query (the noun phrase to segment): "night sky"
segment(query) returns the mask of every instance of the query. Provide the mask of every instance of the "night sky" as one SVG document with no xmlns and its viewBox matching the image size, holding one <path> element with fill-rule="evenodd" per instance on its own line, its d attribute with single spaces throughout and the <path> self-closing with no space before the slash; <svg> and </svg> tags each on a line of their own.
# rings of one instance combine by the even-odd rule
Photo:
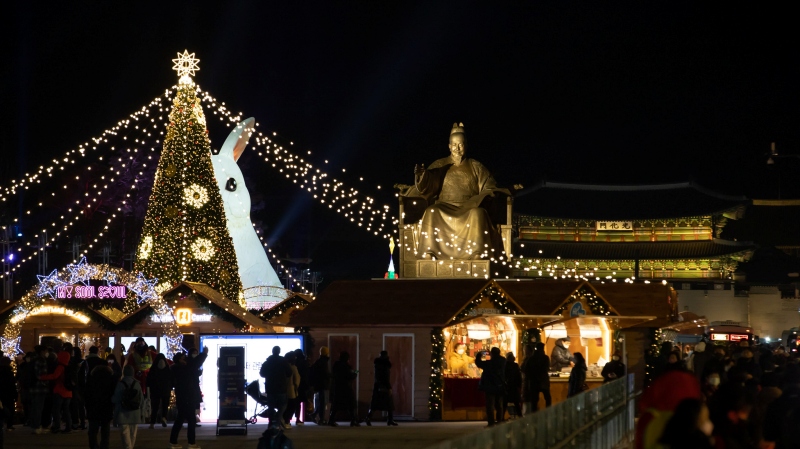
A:
<svg viewBox="0 0 800 449">
<path fill-rule="evenodd" d="M 329 172 L 396 208 L 389 186 L 397 182 L 413 182 L 413 166 L 446 156 L 449 129 L 456 120 L 466 125 L 470 154 L 492 170 L 500 183 L 532 185 L 542 180 L 579 183 L 632 184 L 692 181 L 724 193 L 760 198 L 799 197 L 800 159 L 784 159 L 769 168 L 764 155 L 775 140 L 781 152 L 800 154 L 800 55 L 795 14 L 786 9 L 747 8 L 692 2 L 585 4 L 574 2 L 532 2 L 503 9 L 487 3 L 389 2 L 211 2 L 160 2 L 113 5 L 96 2 L 13 2 L 0 19 L 2 42 L 0 152 L 0 181 L 16 178 L 109 128 L 177 82 L 171 61 L 180 50 L 195 52 L 201 63 L 195 81 L 236 112 L 255 117 L 262 131 L 276 132 L 300 151 L 312 150 L 311 162 L 322 166 L 327 158 Z M 388 262 L 386 244 L 328 211 L 249 152 L 240 160 L 255 202 L 264 207 L 253 213 L 281 256 L 313 258 L 312 268 L 323 272 L 327 279 L 381 277 Z M 20 204 L 1 203 L 3 221 L 19 216 L 27 198 Z M 211 125 L 212 144 L 221 145 L 228 131 Z M 36 217 L 24 217 L 23 229 L 37 227 Z"/>
</svg>

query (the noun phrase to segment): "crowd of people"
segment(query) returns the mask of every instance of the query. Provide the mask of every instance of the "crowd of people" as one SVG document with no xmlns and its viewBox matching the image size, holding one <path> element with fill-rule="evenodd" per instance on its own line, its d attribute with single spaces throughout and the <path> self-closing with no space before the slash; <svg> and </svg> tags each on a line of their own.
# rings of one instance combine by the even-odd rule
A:
<svg viewBox="0 0 800 449">
<path fill-rule="evenodd" d="M 4 413 L 3 420 L 7 431 L 15 431 L 14 422 L 15 401 L 20 400 L 24 427 L 30 428 L 33 434 L 64 433 L 87 430 L 90 449 L 108 449 L 111 425 L 119 429 L 123 448 L 132 449 L 135 445 L 138 427 L 149 414 L 151 430 L 159 419 L 162 426 L 167 428 L 167 412 L 174 389 L 177 413 L 170 436 L 170 446 L 180 448 L 177 441 L 183 422 L 187 423 L 189 449 L 199 449 L 195 441 L 196 416 L 202 399 L 199 381 L 200 371 L 208 353 L 206 347 L 202 353 L 193 348 L 188 354 L 178 353 L 170 360 L 147 344 L 143 338 L 138 338 L 129 349 L 118 348 L 123 357 L 120 364 L 111 348 L 90 347 L 85 359 L 81 350 L 70 343 L 57 342 L 52 346 L 37 345 L 32 351 L 25 353 L 14 374 L 11 368 L 11 360 L 6 357 L 0 358 L 0 402 Z"/>
<path fill-rule="evenodd" d="M 361 419 L 358 415 L 356 397 L 353 383 L 359 373 L 350 363 L 350 354 L 345 351 L 341 352 L 338 360 L 331 365 L 329 350 L 326 346 L 320 348 L 318 358 L 310 366 L 302 350 L 296 350 L 281 356 L 281 348 L 275 345 L 271 354 L 261 366 L 260 374 L 265 380 L 266 400 L 271 427 L 285 430 L 291 428 L 290 420 L 296 416 L 296 425 L 303 425 L 305 421 L 305 414 L 318 425 L 338 426 L 336 419 L 342 412 L 350 421 L 350 426 L 359 428 L 361 421 L 371 427 L 373 411 L 387 411 L 387 426 L 397 426 L 393 416 L 394 407 L 390 377 L 391 364 L 388 353 L 384 350 L 374 361 L 375 368 L 373 394 L 368 413 Z"/>
<path fill-rule="evenodd" d="M 737 449 L 784 449 L 800 447 L 800 369 L 796 354 L 787 352 L 782 346 L 773 349 L 765 345 L 752 345 L 747 340 L 728 345 L 700 342 L 690 351 L 682 351 L 668 342 L 662 344 L 655 368 L 653 383 L 645 389 L 640 402 L 641 413 L 637 424 L 636 447 L 645 449 L 696 448 Z"/>
<path fill-rule="evenodd" d="M 568 382 L 568 397 L 576 395 L 587 389 L 586 382 L 587 365 L 581 352 L 569 353 L 569 338 L 559 339 L 552 354 L 554 361 L 545 354 L 545 344 L 540 342 L 528 344 L 524 347 L 524 360 L 519 365 L 512 351 L 503 356 L 499 348 L 495 347 L 488 352 L 480 352 L 476 355 L 475 364 L 482 369 L 479 388 L 486 395 L 486 413 L 488 428 L 512 418 L 513 419 L 537 411 L 540 395 L 544 398 L 546 408 L 553 404 L 550 389 L 550 372 L 570 367 L 570 376 Z M 606 364 L 601 374 L 605 382 L 610 382 L 625 375 L 625 366 L 620 360 L 620 353 L 615 351 L 610 362 Z"/>
</svg>

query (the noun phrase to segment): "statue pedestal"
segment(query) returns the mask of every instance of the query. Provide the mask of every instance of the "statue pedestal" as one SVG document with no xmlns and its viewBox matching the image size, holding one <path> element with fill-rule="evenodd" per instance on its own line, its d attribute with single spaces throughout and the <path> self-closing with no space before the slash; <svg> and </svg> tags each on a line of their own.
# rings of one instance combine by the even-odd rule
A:
<svg viewBox="0 0 800 449">
<path fill-rule="evenodd" d="M 403 267 L 404 278 L 473 278 L 484 279 L 491 276 L 490 269 L 490 260 L 414 260 L 404 262 Z"/>
</svg>

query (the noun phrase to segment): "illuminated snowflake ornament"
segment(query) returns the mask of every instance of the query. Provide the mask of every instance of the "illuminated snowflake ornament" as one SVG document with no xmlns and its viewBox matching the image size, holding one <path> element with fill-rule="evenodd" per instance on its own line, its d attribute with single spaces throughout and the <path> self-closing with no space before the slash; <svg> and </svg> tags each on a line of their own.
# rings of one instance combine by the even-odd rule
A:
<svg viewBox="0 0 800 449">
<path fill-rule="evenodd" d="M 202 237 L 195 240 L 191 245 L 191 250 L 195 258 L 203 261 L 207 261 L 211 259 L 215 254 L 215 249 L 211 241 Z"/>
<path fill-rule="evenodd" d="M 153 240 L 152 236 L 145 236 L 139 249 L 139 257 L 142 259 L 147 259 L 149 256 L 153 248 Z"/>
<path fill-rule="evenodd" d="M 183 190 L 183 199 L 185 203 L 193 207 L 198 209 L 204 206 L 209 200 L 209 196 L 206 188 L 196 184 L 193 184 Z"/>
</svg>

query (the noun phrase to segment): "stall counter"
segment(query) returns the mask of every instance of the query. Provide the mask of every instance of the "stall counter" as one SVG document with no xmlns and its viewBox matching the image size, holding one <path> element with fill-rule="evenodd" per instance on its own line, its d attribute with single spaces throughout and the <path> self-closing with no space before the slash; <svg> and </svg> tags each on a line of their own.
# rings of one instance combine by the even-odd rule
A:
<svg viewBox="0 0 800 449">
<path fill-rule="evenodd" d="M 567 399 L 569 377 L 550 377 L 550 389 L 552 401 L 552 404 L 560 403 Z M 604 380 L 602 377 L 586 377 L 586 384 L 589 389 L 598 388 L 603 384 Z M 545 402 L 541 394 L 539 396 L 538 409 L 541 409 L 545 407 Z"/>
<path fill-rule="evenodd" d="M 485 420 L 485 394 L 478 389 L 479 378 L 444 377 L 443 382 L 443 419 L 447 421 L 472 420 Z M 553 404 L 565 401 L 568 393 L 568 377 L 550 377 L 550 391 Z M 587 377 L 586 382 L 589 389 L 597 388 L 603 384 L 603 377 Z M 545 402 L 541 394 L 539 397 L 538 409 L 545 409 Z"/>
</svg>

